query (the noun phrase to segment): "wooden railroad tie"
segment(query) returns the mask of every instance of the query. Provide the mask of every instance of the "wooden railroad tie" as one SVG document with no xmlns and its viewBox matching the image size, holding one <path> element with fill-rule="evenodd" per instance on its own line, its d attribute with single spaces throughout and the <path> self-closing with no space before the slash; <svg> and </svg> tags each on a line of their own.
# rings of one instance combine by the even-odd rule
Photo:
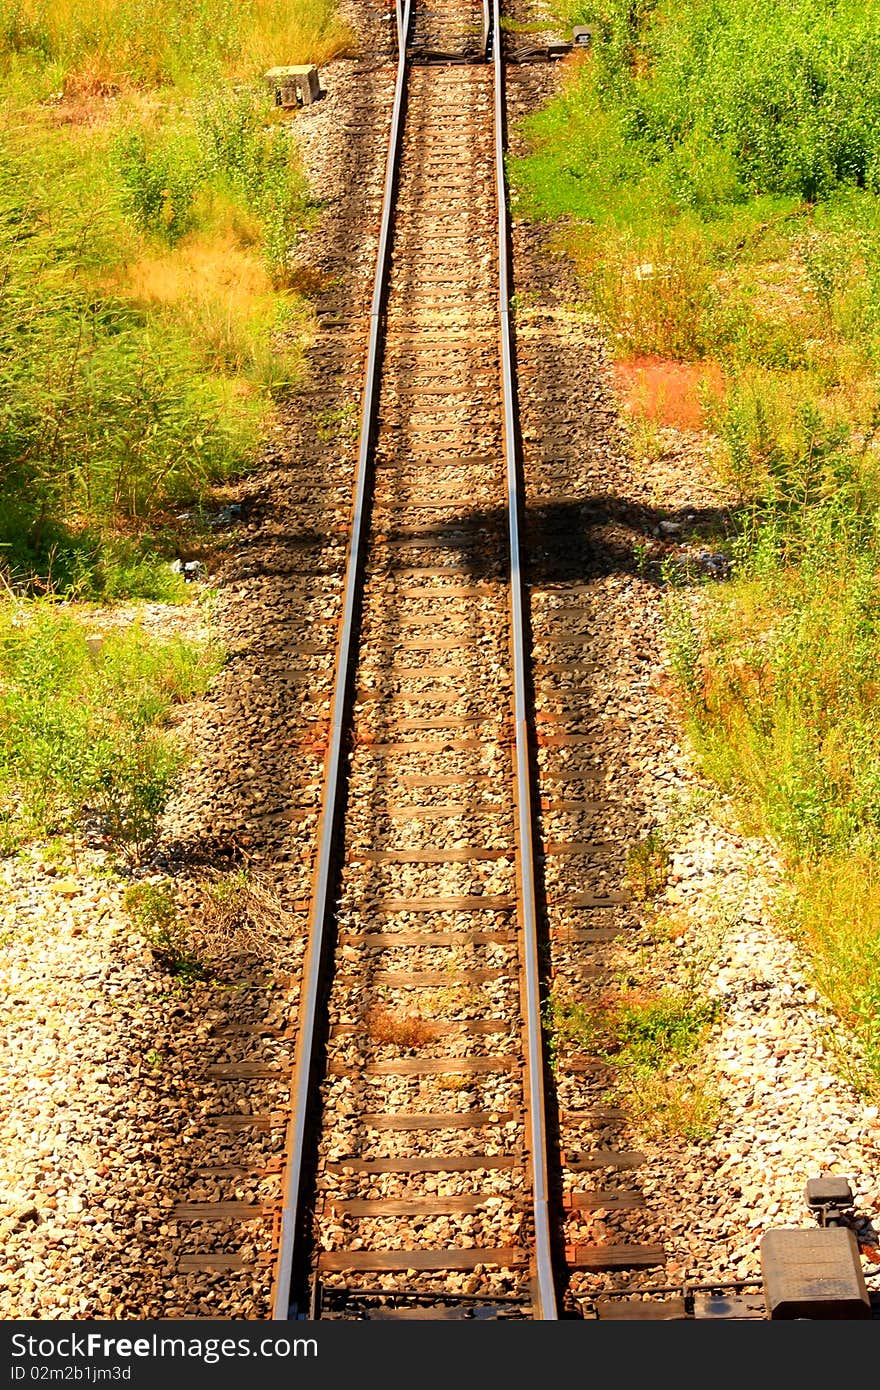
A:
<svg viewBox="0 0 880 1390">
<path fill-rule="evenodd" d="M 429 1131 L 445 1129 L 478 1128 L 506 1124 L 518 1118 L 513 1112 L 483 1112 L 470 1111 L 464 1112 L 403 1113 L 397 1114 L 367 1113 L 362 1116 L 364 1126 L 377 1130 L 410 1131 Z"/>
<path fill-rule="evenodd" d="M 415 1058 L 411 1057 L 370 1063 L 358 1066 L 332 1062 L 327 1067 L 328 1075 L 343 1076 L 470 1075 L 490 1074 L 500 1072 L 515 1072 L 522 1069 L 522 1060 L 517 1057 L 491 1058 L 477 1057 L 451 1058 Z"/>
<path fill-rule="evenodd" d="M 186 1222 L 219 1222 L 223 1221 L 246 1222 L 263 1219 L 273 1211 L 273 1207 L 257 1203 L 237 1201 L 221 1202 L 182 1203 L 175 1207 L 172 1214 L 172 1220 Z"/>
<path fill-rule="evenodd" d="M 626 928 L 620 927 L 572 928 L 568 927 L 551 927 L 550 932 L 551 941 L 560 944 L 584 944 L 599 943 L 617 940 L 624 932 Z"/>
<path fill-rule="evenodd" d="M 457 947 L 461 945 L 510 944 L 517 940 L 517 934 L 512 929 L 496 928 L 487 928 L 483 930 L 464 929 L 460 931 L 433 932 L 429 929 L 422 931 L 339 931 L 338 938 L 340 944 L 359 945 L 368 950 L 383 950 L 399 946 L 408 947 L 412 946 L 443 947 Z"/>
<path fill-rule="evenodd" d="M 645 1161 L 646 1155 L 639 1151 L 608 1149 L 600 1149 L 585 1153 L 562 1153 L 562 1165 L 575 1172 L 592 1171 L 607 1169 L 620 1169 L 625 1170 L 639 1168 Z"/>
<path fill-rule="evenodd" d="M 283 1080 L 292 1074 L 293 1064 L 283 1067 L 261 1062 L 242 1062 L 226 1064 L 211 1064 L 204 1070 L 207 1078 L 219 1080 L 237 1080 L 266 1079 Z"/>
<path fill-rule="evenodd" d="M 351 1218 L 375 1218 L 407 1216 L 457 1215 L 474 1214 L 486 1206 L 486 1196 L 479 1194 L 466 1194 L 449 1196 L 435 1196 L 424 1198 L 401 1198 L 345 1199 L 334 1197 L 326 1199 L 325 1208 L 337 1216 L 347 1216 Z"/>
<path fill-rule="evenodd" d="M 326 1171 L 339 1174 L 348 1171 L 367 1174 L 401 1173 L 408 1174 L 477 1172 L 515 1169 L 523 1162 L 521 1154 L 506 1154 L 429 1157 L 388 1157 L 376 1159 L 362 1159 L 354 1156 L 326 1162 Z"/>
<path fill-rule="evenodd" d="M 503 979 L 514 980 L 512 968 L 507 970 L 474 968 L 458 970 L 390 971 L 374 971 L 370 977 L 370 985 L 402 989 L 445 987 L 456 984 L 485 983 Z M 358 987 L 361 977 L 341 974 L 336 977 L 340 987 Z"/>
<path fill-rule="evenodd" d="M 464 803 L 464 802 L 425 806 L 413 804 L 383 805 L 380 814 L 382 818 L 394 820 L 426 822 L 474 817 L 501 816 L 512 819 L 514 809 L 509 805 L 485 802 Z"/>
<path fill-rule="evenodd" d="M 205 1116 L 206 1125 L 225 1131 L 236 1131 L 247 1128 L 252 1128 L 259 1131 L 267 1131 L 278 1128 L 285 1128 L 288 1122 L 288 1115 L 284 1112 L 275 1112 L 267 1114 L 243 1114 L 237 1113 L 215 1116 Z"/>
<path fill-rule="evenodd" d="M 655 1299 L 623 1298 L 598 1298 L 596 1302 L 596 1310 L 599 1320 L 649 1321 L 682 1320 L 688 1317 L 685 1300 L 681 1298 Z"/>
<path fill-rule="evenodd" d="M 318 1269 L 322 1272 L 388 1272 L 467 1271 L 482 1266 L 508 1269 L 519 1268 L 529 1263 L 526 1251 L 517 1247 L 470 1249 L 371 1251 L 360 1250 L 322 1251 L 318 1258 Z"/>
<path fill-rule="evenodd" d="M 195 1274 L 205 1272 L 234 1272 L 267 1265 L 271 1262 L 273 1257 L 268 1254 L 260 1254 L 253 1258 L 245 1259 L 241 1254 L 234 1252 L 218 1252 L 216 1253 L 183 1254 L 179 1257 L 177 1268 L 180 1273 Z"/>
<path fill-rule="evenodd" d="M 512 911 L 516 909 L 516 900 L 511 896 L 490 895 L 486 894 L 442 897 L 389 898 L 370 903 L 361 910 L 378 914 L 454 912 L 497 911 Z"/>
<path fill-rule="evenodd" d="M 431 1031 L 434 1038 L 450 1036 L 505 1035 L 509 1041 L 513 1041 L 512 1025 L 509 1021 L 500 1019 L 452 1020 L 434 1019 L 429 1017 L 420 1019 Z M 364 1022 L 360 1022 L 331 1025 L 329 1036 L 333 1039 L 349 1037 L 363 1038 L 364 1032 Z"/>
<path fill-rule="evenodd" d="M 608 1189 L 604 1190 L 565 1193 L 563 1205 L 566 1210 L 574 1211 L 619 1210 L 640 1209 L 645 1206 L 644 1196 L 641 1192 L 623 1189 Z"/>
<path fill-rule="evenodd" d="M 402 849 L 381 849 L 354 851 L 347 855 L 349 862 L 422 864 L 483 862 L 514 859 L 516 847 L 512 846 L 496 849 L 461 846 L 449 848 L 417 847 Z"/>
<path fill-rule="evenodd" d="M 360 738 L 356 740 L 354 745 L 356 752 L 373 754 L 380 756 L 452 752 L 482 749 L 486 748 L 486 740 L 481 738 L 469 738 L 451 737 L 447 739 L 425 740 L 401 740 L 389 742 L 373 742 L 368 739 Z M 509 734 L 505 736 L 500 735 L 492 739 L 492 743 L 497 746 L 506 746 L 512 741 Z"/>
<path fill-rule="evenodd" d="M 584 893 L 548 896 L 547 900 L 548 906 L 564 908 L 603 908 L 624 905 L 631 902 L 632 896 L 628 890 L 617 890 L 602 895 L 588 892 Z"/>
<path fill-rule="evenodd" d="M 579 1244 L 566 1246 L 565 1261 L 570 1269 L 598 1272 L 629 1268 L 648 1268 L 665 1264 L 666 1257 L 663 1246 L 622 1244 L 612 1245 Z"/>
</svg>

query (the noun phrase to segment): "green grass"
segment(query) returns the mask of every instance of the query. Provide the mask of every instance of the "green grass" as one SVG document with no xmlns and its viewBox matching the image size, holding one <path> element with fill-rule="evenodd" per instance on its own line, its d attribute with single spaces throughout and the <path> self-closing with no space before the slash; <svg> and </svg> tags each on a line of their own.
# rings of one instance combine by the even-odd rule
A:
<svg viewBox="0 0 880 1390">
<path fill-rule="evenodd" d="M 796 892 L 792 916 L 821 988 L 861 1041 L 868 1077 L 864 1084 L 876 1089 L 880 1081 L 880 727 L 878 716 L 877 650 L 880 645 L 880 588 L 875 541 L 846 533 L 853 514 L 833 501 L 807 512 L 813 530 L 784 540 L 798 562 L 780 564 L 763 525 L 756 550 L 746 554 L 735 580 L 706 604 L 702 621 L 688 623 L 680 610 L 669 636 L 682 673 L 682 704 L 702 766 L 739 804 L 747 829 L 771 836 L 785 853 Z"/>
<path fill-rule="evenodd" d="M 607 1059 L 614 1064 L 618 1075 L 612 1093 L 636 1125 L 648 1134 L 674 1136 L 693 1142 L 705 1140 L 714 1132 L 722 1109 L 714 1087 L 700 1065 L 700 1053 L 719 1012 L 717 1004 L 690 991 L 666 990 L 655 994 L 623 996 L 609 1012 L 610 1042 Z"/>
<path fill-rule="evenodd" d="M 862 1089 L 878 1096 L 880 1072 L 880 933 L 877 926 L 880 916 L 880 872 L 876 857 L 849 853 L 826 857 L 802 864 L 795 881 L 794 916 L 792 925 L 809 947 L 817 983 L 859 1038 L 864 1058 L 864 1067 L 848 1058 L 850 1078 Z"/>
<path fill-rule="evenodd" d="M 718 1100 L 698 1067 L 699 1054 L 718 1012 L 716 1004 L 700 998 L 690 989 L 679 992 L 670 989 L 657 993 L 631 991 L 591 1000 L 566 992 L 552 991 L 545 1001 L 543 1013 L 544 1033 L 552 1069 L 564 1073 L 567 1053 L 585 1052 L 607 1062 L 615 1071 L 612 1099 L 626 1106 L 629 1117 L 649 1133 L 681 1136 L 689 1141 L 707 1137 L 713 1128 L 719 1112 Z"/>
<path fill-rule="evenodd" d="M 863 78 L 880 60 L 880 8 L 852 3 L 763 0 L 577 0 L 562 6 L 566 20 L 596 25 L 594 51 L 572 64 L 564 93 L 524 123 L 531 151 L 510 169 L 519 214 L 559 221 L 558 239 L 579 266 L 584 293 L 619 358 L 641 354 L 718 364 L 724 387 L 706 401 L 705 418 L 723 472 L 738 502 L 730 548 L 733 578 L 706 591 L 697 607 L 673 589 L 667 600 L 668 642 L 684 715 L 705 770 L 737 799 L 750 828 L 773 837 L 786 856 L 798 893 L 795 917 L 823 987 L 861 1038 L 871 1074 L 880 1081 L 880 1051 L 873 1017 L 880 988 L 880 896 L 867 889 L 861 905 L 840 890 L 844 864 L 860 865 L 860 881 L 872 885 L 880 865 L 880 727 L 876 670 L 880 636 L 880 127 L 880 90 Z"/>
<path fill-rule="evenodd" d="M 645 999 L 622 1000 L 610 1016 L 613 1039 L 611 1052 L 617 1064 L 643 1076 L 660 1071 L 674 1063 L 682 1063 L 692 1058 L 703 1041 L 716 1015 L 713 1004 L 670 992 Z"/>
<path fill-rule="evenodd" d="M 154 837 L 157 820 L 178 780 L 184 760 L 184 747 L 170 725 L 174 706 L 203 691 L 219 665 L 219 652 L 177 639 L 161 642 L 151 639 L 136 625 L 102 639 L 90 638 L 81 620 L 43 604 L 7 604 L 0 614 L 0 845 L 7 854 L 33 837 L 80 833 L 86 826 L 96 827 L 129 858 L 137 858 Z"/>
<path fill-rule="evenodd" d="M 22 135 L 0 159 L 0 331 L 6 348 L 0 356 L 0 449 L 0 549 L 9 583 L 97 596 L 107 593 L 102 575 L 118 555 L 126 533 L 143 536 L 169 508 L 205 497 L 214 483 L 244 471 L 256 457 L 263 421 L 274 394 L 297 375 L 295 355 L 271 354 L 273 332 L 300 310 L 298 298 L 281 289 L 284 259 L 307 210 L 301 177 L 289 158 L 287 139 L 277 127 L 262 128 L 263 98 L 237 98 L 246 174 L 221 159 L 197 119 L 178 114 L 145 136 L 128 117 L 119 135 L 56 134 L 45 147 Z M 150 200 L 137 178 L 177 189 L 168 169 L 188 151 L 191 203 L 181 212 L 187 231 L 151 222 Z M 247 217 L 256 223 L 257 254 L 223 225 L 248 197 L 248 180 L 268 171 L 263 202 L 255 198 Z M 129 593 L 153 594 L 152 577 L 128 565 Z M 209 273 L 218 261 L 239 276 L 225 291 Z"/>
<path fill-rule="evenodd" d="M 638 0 L 575 0 L 566 7 L 572 22 L 591 21 L 596 29 L 593 49 L 580 63 L 570 91 L 528 123 L 538 141 L 529 182 L 535 201 L 555 212 L 619 223 L 634 221 L 649 206 L 664 217 L 692 209 L 712 221 L 719 210 L 764 196 L 816 202 L 845 184 L 877 189 L 880 176 L 880 94 L 863 77 L 880 58 L 880 13 L 853 0 Z"/>
<path fill-rule="evenodd" d="M 17 591 L 84 597 L 155 596 L 168 582 L 163 560 L 173 553 L 174 512 L 208 497 L 214 484 L 239 475 L 254 463 L 274 400 L 301 377 L 303 352 L 311 331 L 308 305 L 295 287 L 293 255 L 314 214 L 288 122 L 264 88 L 260 75 L 268 63 L 326 60 L 350 41 L 331 0 L 307 0 L 292 10 L 275 0 L 184 6 L 180 0 L 161 0 L 147 12 L 125 0 L 102 0 L 84 10 L 64 0 L 14 0 L 0 15 L 0 91 L 5 103 L 0 145 L 0 574 Z"/>
</svg>

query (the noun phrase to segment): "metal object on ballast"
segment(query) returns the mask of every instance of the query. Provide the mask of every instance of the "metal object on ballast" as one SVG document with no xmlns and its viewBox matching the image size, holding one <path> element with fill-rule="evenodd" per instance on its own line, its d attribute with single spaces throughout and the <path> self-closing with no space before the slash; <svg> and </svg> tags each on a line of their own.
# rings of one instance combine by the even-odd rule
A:
<svg viewBox="0 0 880 1390">
<path fill-rule="evenodd" d="M 829 1226 L 816 1229 L 775 1229 L 765 1233 L 760 1246 L 761 1265 L 768 1316 L 776 1320 L 817 1320 L 870 1318 L 872 1313 L 855 1236 L 847 1227 Z"/>
<path fill-rule="evenodd" d="M 593 26 L 575 26 L 573 29 L 573 44 L 575 48 L 591 48 L 593 39 Z"/>
<path fill-rule="evenodd" d="M 847 1224 L 854 1205 L 854 1197 L 848 1179 L 837 1176 L 825 1175 L 808 1180 L 805 1191 L 806 1204 L 816 1216 L 821 1227 Z"/>
<path fill-rule="evenodd" d="M 311 64 L 305 65 L 281 66 L 272 68 L 264 74 L 264 80 L 274 95 L 276 104 L 286 108 L 307 106 L 318 100 L 321 94 L 317 67 Z"/>
</svg>

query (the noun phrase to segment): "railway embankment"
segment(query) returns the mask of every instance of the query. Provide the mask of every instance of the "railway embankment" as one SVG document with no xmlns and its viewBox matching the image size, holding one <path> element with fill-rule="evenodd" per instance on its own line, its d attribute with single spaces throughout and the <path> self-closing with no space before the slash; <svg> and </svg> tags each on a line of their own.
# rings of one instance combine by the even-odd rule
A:
<svg viewBox="0 0 880 1390">
<path fill-rule="evenodd" d="M 326 98 L 294 122 L 321 218 L 300 257 L 317 321 L 308 383 L 282 406 L 257 470 L 228 492 L 222 542 L 212 556 L 213 626 L 228 656 L 218 678 L 180 717 L 192 758 L 152 856 L 120 877 L 105 847 L 84 836 L 75 853 L 42 842 L 2 864 L 8 1050 L 0 1130 L 5 1185 L 0 1310 L 5 1317 L 267 1317 L 324 757 L 393 75 L 391 21 L 386 7 L 355 4 L 362 54 L 321 71 Z M 615 1153 L 610 1179 L 637 1201 L 569 1205 L 559 1234 L 572 1255 L 566 1306 L 575 1313 L 609 1290 L 757 1277 L 759 1237 L 771 1226 L 807 1224 L 802 1186 L 822 1170 L 848 1175 L 864 1217 L 880 1217 L 878 1104 L 857 1087 L 859 1041 L 841 1026 L 779 919 L 785 900 L 785 864 L 765 837 L 741 830 L 735 805 L 700 773 L 685 738 L 668 618 L 673 576 L 714 578 L 721 523 L 737 499 L 711 466 L 706 433 L 665 424 L 635 452 L 602 328 L 588 309 L 570 260 L 514 207 L 512 237 L 529 625 L 536 655 L 534 738 L 547 944 L 545 1037 L 564 1153 Z M 332 1285 L 334 1258 L 414 1232 L 437 1252 L 475 1231 L 512 1257 L 529 1236 L 503 1168 L 475 1196 L 442 1169 L 414 1184 L 343 1165 L 410 1151 L 408 1134 L 353 1152 L 352 1086 L 384 1096 L 384 1112 L 471 1111 L 478 1093 L 503 1145 L 519 1138 L 516 1086 L 493 1077 L 419 1075 L 420 1055 L 491 1062 L 493 1021 L 513 995 L 510 832 L 475 802 L 467 826 L 485 831 L 479 860 L 462 865 L 469 837 L 433 832 L 414 848 L 411 821 L 383 818 L 381 847 L 365 810 L 351 817 L 340 976 L 332 996 L 333 1093 L 345 1093 L 323 1151 L 320 1243 Z M 429 814 L 448 814 L 450 749 L 428 750 L 429 770 L 410 768 L 390 739 L 431 743 L 431 722 L 465 720 L 453 738 L 467 742 L 484 713 L 469 684 L 438 703 L 445 647 L 434 648 L 434 708 L 404 711 L 412 727 L 395 733 L 394 721 L 420 691 L 418 642 L 448 643 L 461 624 L 473 639 L 472 681 L 486 700 L 506 667 L 486 537 L 502 513 L 491 497 L 474 521 L 482 545 L 451 583 L 481 590 L 440 625 L 428 567 L 448 564 L 448 541 L 418 509 L 407 534 L 376 537 L 376 574 L 416 540 L 398 610 L 366 609 L 381 652 L 405 634 L 413 670 L 403 678 L 363 663 L 354 779 L 364 808 L 382 799 L 389 755 L 406 797 L 423 795 Z M 518 122 L 560 81 L 560 69 L 536 62 L 508 72 L 511 151 L 525 150 Z M 373 910 L 387 898 L 406 902 L 388 978 L 364 987 Z M 487 945 L 466 944 L 455 976 L 444 936 L 469 931 L 481 896 L 501 904 L 483 916 Z M 453 899 L 432 945 L 417 896 L 442 890 Z M 870 1284 L 880 1280 L 878 1237 L 867 1218 L 857 1228 Z M 462 1269 L 460 1292 L 517 1287 L 517 1278 Z M 403 430 L 431 422 L 408 407 L 406 391 L 390 391 L 385 409 Z M 146 618 L 198 638 L 201 620 L 192 606 Z M 437 1017 L 411 1018 L 416 991 L 439 990 Z M 377 503 L 392 506 L 395 451 L 386 453 Z M 494 752 L 479 792 L 491 803 L 504 779 Z M 415 501 L 445 507 L 444 467 Z M 473 1144 L 457 1135 L 436 1154 L 468 1162 Z M 475 1201 L 462 1226 L 429 1205 Z M 394 684 L 385 722 L 374 696 L 382 679 Z M 396 264 L 399 313 L 405 317 L 407 264 Z M 412 1075 L 381 1069 L 404 1048 Z M 435 550 L 420 549 L 416 528 L 431 528 Z M 485 462 L 475 458 L 466 475 L 480 483 Z M 484 749 L 464 752 L 479 775 Z M 395 1201 L 428 1207 L 393 1215 Z"/>
</svg>

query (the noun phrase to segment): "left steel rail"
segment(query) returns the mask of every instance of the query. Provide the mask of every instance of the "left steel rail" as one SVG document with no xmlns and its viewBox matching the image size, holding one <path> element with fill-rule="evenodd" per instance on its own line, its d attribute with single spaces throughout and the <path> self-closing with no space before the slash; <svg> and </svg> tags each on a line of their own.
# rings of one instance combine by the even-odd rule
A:
<svg viewBox="0 0 880 1390">
<path fill-rule="evenodd" d="M 413 0 L 398 0 L 398 64 L 386 169 L 382 215 L 373 294 L 352 517 L 329 739 L 324 767 L 324 788 L 309 920 L 308 948 L 305 961 L 291 1114 L 286 1137 L 286 1170 L 273 1301 L 273 1317 L 279 1321 L 301 1316 L 301 1308 L 291 1300 L 292 1281 L 303 1238 L 302 1173 L 306 1128 L 310 1099 L 316 1017 L 332 880 L 336 821 L 341 797 L 342 771 L 350 698 L 350 679 L 365 528 L 370 459 L 375 426 L 379 379 L 381 328 L 387 289 L 394 201 L 402 136 L 407 66 L 407 44 Z"/>
</svg>

